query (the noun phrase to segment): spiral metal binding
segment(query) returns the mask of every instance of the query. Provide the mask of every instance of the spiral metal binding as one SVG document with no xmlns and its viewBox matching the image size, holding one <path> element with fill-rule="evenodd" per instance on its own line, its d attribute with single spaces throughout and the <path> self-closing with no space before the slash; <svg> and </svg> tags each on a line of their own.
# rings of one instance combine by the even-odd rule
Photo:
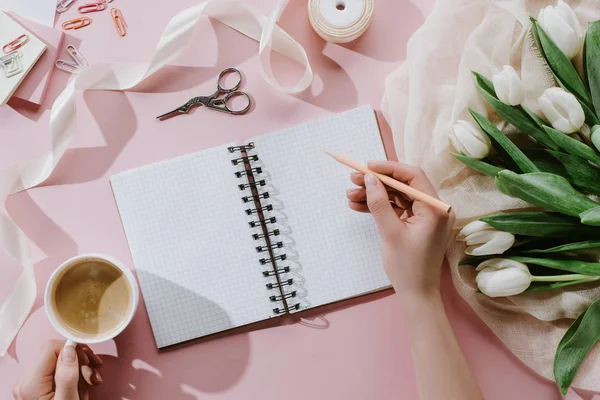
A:
<svg viewBox="0 0 600 400">
<path fill-rule="evenodd" d="M 271 218 L 267 218 L 262 222 L 265 224 L 272 224 L 276 222 L 276 217 L 269 217 Z M 249 223 L 250 227 L 254 228 L 255 227 L 260 226 L 261 222 L 260 220 L 256 221 L 250 221 Z"/>
<path fill-rule="evenodd" d="M 257 195 L 247 196 L 242 197 L 242 201 L 245 203 L 246 203 L 252 200 L 265 199 L 269 198 L 269 194 L 268 192 L 264 192 Z"/>
<path fill-rule="evenodd" d="M 249 143 L 245 145 L 228 147 L 230 153 L 239 152 L 241 156 L 231 160 L 233 165 L 242 165 L 245 169 L 234 172 L 237 178 L 246 178 L 246 182 L 239 184 L 238 188 L 242 191 L 251 191 L 249 195 L 242 196 L 241 200 L 245 203 L 253 203 L 256 207 L 245 209 L 246 215 L 262 215 L 262 219 L 248 222 L 251 228 L 266 227 L 262 233 L 256 233 L 252 235 L 254 240 L 263 240 L 264 244 L 255 247 L 258 253 L 267 252 L 268 256 L 259 260 L 261 265 L 272 264 L 273 269 L 263 271 L 262 275 L 267 278 L 275 277 L 278 281 L 266 283 L 267 290 L 277 290 L 281 294 L 268 296 L 271 302 L 282 302 L 285 306 L 272 308 L 275 314 L 281 314 L 287 311 L 295 311 L 300 309 L 300 303 L 290 304 L 286 301 L 297 297 L 297 291 L 284 292 L 284 287 L 293 285 L 293 278 L 286 278 L 281 276 L 291 273 L 290 266 L 277 267 L 276 261 L 284 261 L 288 258 L 286 254 L 274 254 L 273 251 L 284 247 L 283 242 L 279 241 L 272 242 L 270 239 L 280 235 L 280 229 L 269 230 L 266 226 L 277 222 L 276 217 L 265 217 L 263 212 L 273 210 L 273 205 L 262 203 L 271 197 L 268 191 L 259 192 L 266 184 L 265 179 L 256 179 L 256 175 L 264 173 L 261 167 L 251 165 L 259 160 L 258 155 L 247 153 L 255 148 L 254 143 Z"/>
</svg>

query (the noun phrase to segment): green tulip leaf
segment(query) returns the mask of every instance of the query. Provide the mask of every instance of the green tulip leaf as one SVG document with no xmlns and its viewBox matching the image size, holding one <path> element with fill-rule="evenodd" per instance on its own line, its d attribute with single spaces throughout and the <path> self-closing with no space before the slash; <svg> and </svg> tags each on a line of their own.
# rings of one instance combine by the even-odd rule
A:
<svg viewBox="0 0 600 400">
<path fill-rule="evenodd" d="M 547 122 L 529 108 L 523 105 L 520 105 L 521 109 L 541 128 L 543 129 L 543 127 L 547 125 Z"/>
<path fill-rule="evenodd" d="M 565 259 L 554 259 L 520 256 L 503 255 L 502 257 L 526 264 L 531 264 L 571 272 L 578 274 L 594 276 L 600 275 L 600 263 L 588 262 L 579 260 Z"/>
<path fill-rule="evenodd" d="M 495 177 L 502 169 L 480 160 L 459 154 L 453 153 L 453 157 L 460 161 L 469 167 L 478 172 L 491 177 Z"/>
<path fill-rule="evenodd" d="M 501 147 L 507 155 L 511 158 L 521 171 L 526 173 L 535 172 L 539 172 L 539 170 L 532 161 L 528 159 L 526 155 L 509 139 L 488 120 L 482 115 L 469 107 L 468 110 L 482 130 L 487 133 L 491 140 Z"/>
<path fill-rule="evenodd" d="M 577 285 L 585 283 L 593 282 L 600 279 L 600 277 L 597 277 L 593 279 L 584 279 L 562 282 L 534 282 L 522 293 L 536 293 L 550 291 L 574 285 Z"/>
<path fill-rule="evenodd" d="M 580 217 L 582 224 L 587 225 L 596 226 L 600 226 L 600 206 L 593 208 L 586 211 L 580 214 Z"/>
<path fill-rule="evenodd" d="M 532 29 L 539 48 L 550 68 L 559 82 L 565 89 L 573 94 L 583 103 L 587 105 L 589 109 L 593 109 L 592 101 L 585 85 L 582 79 L 569 59 L 552 40 L 538 23 L 533 19 Z"/>
<path fill-rule="evenodd" d="M 596 164 L 600 165 L 600 155 L 591 147 L 575 139 L 568 135 L 547 126 L 544 128 L 550 138 L 567 153 L 595 163 Z"/>
<path fill-rule="evenodd" d="M 600 169 L 594 166 L 587 161 L 572 155 L 546 149 L 523 149 L 523 151 L 530 160 L 537 166 L 540 171 L 559 175 L 567 179 L 573 185 L 585 192 L 600 195 Z"/>
<path fill-rule="evenodd" d="M 511 171 L 504 170 L 500 172 L 496 178 L 496 187 L 503 193 L 512 197 L 518 198 L 529 203 L 552 211 L 556 211 L 566 215 L 578 217 L 581 213 L 599 205 L 584 195 L 575 190 L 565 178 L 557 175 L 541 172 L 537 173 L 517 174 Z"/>
<path fill-rule="evenodd" d="M 545 254 L 554 253 L 569 252 L 596 248 L 600 248 L 600 241 L 596 240 L 589 240 L 587 241 L 583 241 L 565 244 L 545 249 L 535 249 L 527 250 L 520 252 L 523 254 Z"/>
<path fill-rule="evenodd" d="M 498 99 L 494 90 L 492 82 L 477 72 L 473 72 L 476 79 L 476 86 L 479 92 L 501 117 L 521 131 L 534 138 L 535 140 L 552 149 L 558 150 L 558 146 L 551 140 L 537 122 L 531 119 L 527 113 L 521 108 L 508 105 L 502 102 Z"/>
<path fill-rule="evenodd" d="M 590 350 L 600 338 L 600 300 L 597 300 L 589 306 L 587 310 L 578 317 L 564 335 L 559 344 L 556 351 L 554 361 L 554 377 L 563 395 L 565 395 L 581 364 Z"/>
<path fill-rule="evenodd" d="M 533 237 L 567 237 L 596 236 L 600 236 L 600 228 L 581 225 L 579 219 L 555 213 L 543 212 L 513 212 L 493 215 L 482 218 L 480 220 L 487 223 L 496 229 L 514 234 Z"/>
<path fill-rule="evenodd" d="M 600 58 L 600 21 L 589 22 L 584 47 L 584 65 L 586 69 L 586 74 L 590 90 L 592 101 L 596 115 L 600 115 L 600 65 L 597 63 Z"/>
</svg>

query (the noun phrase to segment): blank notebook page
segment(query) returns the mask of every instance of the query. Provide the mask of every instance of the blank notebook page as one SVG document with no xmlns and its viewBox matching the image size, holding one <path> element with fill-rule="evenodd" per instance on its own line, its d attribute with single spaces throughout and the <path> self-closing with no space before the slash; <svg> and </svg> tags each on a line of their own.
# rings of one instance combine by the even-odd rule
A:
<svg viewBox="0 0 600 400">
<path fill-rule="evenodd" d="M 257 263 L 256 244 L 251 236 L 244 204 L 241 200 L 240 181 L 234 174 L 235 168 L 230 161 L 235 155 L 222 146 L 124 172 L 112 177 L 111 182 L 140 283 L 158 348 L 273 317 L 273 304 L 269 301 L 261 266 Z"/>
<path fill-rule="evenodd" d="M 286 262 L 292 269 L 295 281 L 293 288 L 298 294 L 297 298 L 288 300 L 290 304 L 300 302 L 302 308 L 309 308 L 364 294 L 388 287 L 389 283 L 381 265 L 379 236 L 371 216 L 351 211 L 347 206 L 346 190 L 353 186 L 349 179 L 351 170 L 322 152 L 324 150 L 344 154 L 360 162 L 386 159 L 375 114 L 371 107 L 365 106 L 323 119 L 296 126 L 253 139 L 272 193 L 273 215 L 277 217 L 278 227 L 283 233 L 284 251 L 288 257 Z"/>
</svg>

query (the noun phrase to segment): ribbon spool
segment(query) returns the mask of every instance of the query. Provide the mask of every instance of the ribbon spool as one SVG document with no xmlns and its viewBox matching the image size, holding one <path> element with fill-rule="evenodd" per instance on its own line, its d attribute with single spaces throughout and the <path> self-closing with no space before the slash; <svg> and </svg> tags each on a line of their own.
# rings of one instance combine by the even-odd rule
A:
<svg viewBox="0 0 600 400">
<path fill-rule="evenodd" d="M 367 29 L 372 19 L 374 7 L 374 0 L 309 0 L 308 6 L 309 10 L 309 19 L 316 33 L 328 42 L 337 43 L 348 43 L 360 37 Z"/>
</svg>

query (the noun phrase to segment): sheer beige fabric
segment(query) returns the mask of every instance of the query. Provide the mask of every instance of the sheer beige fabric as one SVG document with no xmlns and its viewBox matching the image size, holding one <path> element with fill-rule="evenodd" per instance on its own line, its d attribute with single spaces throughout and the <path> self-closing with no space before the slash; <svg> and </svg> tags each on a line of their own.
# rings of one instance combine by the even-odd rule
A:
<svg viewBox="0 0 600 400">
<path fill-rule="evenodd" d="M 500 211 L 525 207 L 522 202 L 502 195 L 496 190 L 493 180 L 468 169 L 452 158 L 447 135 L 456 119 L 471 119 L 465 107 L 470 106 L 485 114 L 509 135 L 514 135 L 477 94 L 471 70 L 475 70 L 489 77 L 509 63 L 520 73 L 528 92 L 525 104 L 534 110 L 539 110 L 535 101 L 545 88 L 553 85 L 553 79 L 534 46 L 530 32 L 529 15 L 536 16 L 541 8 L 552 3 L 538 0 L 438 0 L 425 23 L 410 40 L 406 62 L 386 79 L 386 89 L 382 106 L 384 114 L 393 130 L 397 154 L 400 160 L 423 168 L 436 187 L 442 200 L 451 204 L 457 212 L 457 228 L 478 217 Z M 456 289 L 482 319 L 518 358 L 542 376 L 551 379 L 554 352 L 560 339 L 572 321 L 594 300 L 600 297 L 600 288 L 579 286 L 577 290 L 560 290 L 549 293 L 494 299 L 475 293 L 474 270 L 470 267 L 458 267 L 459 260 L 464 256 L 462 246 L 452 240 L 448 254 Z M 582 367 L 574 383 L 575 387 L 600 391 L 600 351 L 597 345 Z M 566 1 L 574 8 L 583 27 L 591 20 L 600 19 L 600 0 L 590 1 Z M 581 71 L 581 55 L 574 61 Z"/>
</svg>

